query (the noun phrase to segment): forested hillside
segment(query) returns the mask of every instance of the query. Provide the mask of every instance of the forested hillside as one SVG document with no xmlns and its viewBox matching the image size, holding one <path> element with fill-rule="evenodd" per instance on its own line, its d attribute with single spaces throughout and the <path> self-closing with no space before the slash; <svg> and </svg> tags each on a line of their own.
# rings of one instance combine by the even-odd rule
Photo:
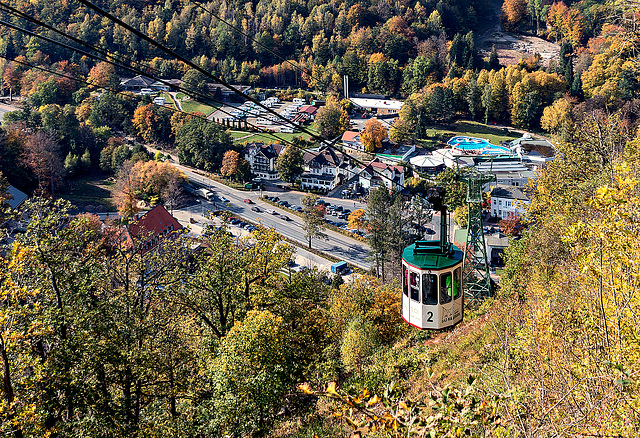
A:
<svg viewBox="0 0 640 438">
<path fill-rule="evenodd" d="M 151 104 L 149 98 L 116 91 L 120 79 L 134 73 L 23 32 L 18 26 L 58 41 L 63 37 L 16 15 L 7 5 L 127 60 L 141 61 L 140 68 L 164 78 L 182 78 L 187 86 L 204 92 L 208 79 L 73 1 L 32 0 L 3 3 L 0 39 L 4 91 L 20 98 L 21 110 L 5 114 L 0 135 L 0 224 L 16 216 L 5 207 L 8 182 L 36 195 L 19 212 L 25 226 L 0 248 L 0 433 L 15 438 L 35 436 L 68 437 L 342 437 L 354 431 L 366 436 L 638 436 L 639 397 L 638 328 L 639 226 L 640 102 L 638 12 L 635 1 L 578 2 L 506 0 L 501 8 L 503 25 L 516 32 L 534 32 L 561 44 L 561 57 L 545 65 L 535 53 L 510 66 L 500 66 L 496 52 L 479 53 L 475 37 L 484 29 L 488 3 L 474 0 L 338 2 L 269 1 L 222 3 L 101 1 L 100 5 L 208 71 L 231 82 L 261 87 L 302 87 L 332 97 L 340 95 L 343 74 L 349 74 L 353 90 L 381 93 L 407 99 L 391 132 L 392 140 L 412 142 L 426 137 L 428 129 L 463 117 L 546 131 L 555 140 L 557 156 L 530 186 L 533 201 L 525 218 L 527 229 L 508 251 L 506 268 L 496 296 L 466 313 L 464 322 L 450 332 L 419 332 L 400 320 L 400 287 L 366 275 L 344 285 L 338 277 L 331 285 L 316 271 L 296 275 L 287 269 L 293 250 L 272 230 L 260 227 L 251 239 L 233 239 L 222 228 L 201 241 L 202 251 L 193 254 L 185 232 L 174 232 L 158 252 L 146 252 L 145 239 L 130 241 L 116 222 L 103 224 L 93 215 L 69 216 L 70 204 L 56 198 L 59 189 L 77 175 L 116 176 L 124 216 L 134 216 L 138 199 L 170 204 L 183 175 L 147 152 L 141 142 L 173 147 L 184 161 L 210 172 L 219 171 L 225 151 L 240 150 L 224 127 L 204 121 L 201 113 L 188 114 Z M 390 265 L 402 242 L 400 228 L 393 246 L 386 247 Z M 128 135 L 135 135 L 139 142 L 125 143 Z"/>
</svg>

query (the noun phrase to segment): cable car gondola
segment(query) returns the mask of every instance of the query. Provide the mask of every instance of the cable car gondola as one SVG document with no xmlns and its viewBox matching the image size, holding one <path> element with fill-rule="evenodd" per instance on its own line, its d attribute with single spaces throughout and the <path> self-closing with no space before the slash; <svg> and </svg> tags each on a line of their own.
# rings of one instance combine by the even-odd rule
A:
<svg viewBox="0 0 640 438">
<path fill-rule="evenodd" d="M 453 326 L 462 321 L 464 310 L 464 294 L 462 288 L 462 272 L 463 252 L 448 242 L 447 221 L 447 210 L 444 204 L 444 188 L 437 187 L 429 190 L 427 199 L 432 205 L 434 209 L 440 210 L 441 216 L 440 240 L 432 241 L 419 241 L 405 248 L 402 255 L 403 275 L 402 316 L 406 322 L 420 329 L 440 329 Z"/>
</svg>

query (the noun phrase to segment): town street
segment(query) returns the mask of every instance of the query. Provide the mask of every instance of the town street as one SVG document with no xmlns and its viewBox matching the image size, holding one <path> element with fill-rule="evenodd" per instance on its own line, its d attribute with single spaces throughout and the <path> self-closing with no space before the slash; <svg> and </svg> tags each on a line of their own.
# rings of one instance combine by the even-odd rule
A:
<svg viewBox="0 0 640 438">
<path fill-rule="evenodd" d="M 195 204 L 184 209 L 200 216 L 208 210 L 224 209 L 250 221 L 272 227 L 284 236 L 304 245 L 308 244 L 302 226 L 302 219 L 294 214 L 291 210 L 277 208 L 259 199 L 259 191 L 247 192 L 233 189 L 225 185 L 212 180 L 196 172 L 192 169 L 173 162 L 172 164 L 184 172 L 188 179 L 194 183 L 208 187 L 216 194 L 216 200 L 212 202 L 201 199 L 199 204 Z M 336 232 L 329 230 L 325 230 L 329 240 L 312 239 L 312 247 L 366 270 L 370 269 L 371 263 L 366 260 L 370 250 L 369 245 Z M 267 208 L 278 212 L 277 216 L 266 213 Z M 262 212 L 258 213 L 250 209 L 257 205 Z M 353 209 L 353 201 L 342 201 Z M 229 203 L 224 203 L 219 200 L 224 197 L 228 199 Z M 245 198 L 252 200 L 253 204 L 244 203 Z M 292 221 L 284 221 L 283 216 L 289 217 Z M 278 196 L 282 193 L 273 193 Z"/>
</svg>

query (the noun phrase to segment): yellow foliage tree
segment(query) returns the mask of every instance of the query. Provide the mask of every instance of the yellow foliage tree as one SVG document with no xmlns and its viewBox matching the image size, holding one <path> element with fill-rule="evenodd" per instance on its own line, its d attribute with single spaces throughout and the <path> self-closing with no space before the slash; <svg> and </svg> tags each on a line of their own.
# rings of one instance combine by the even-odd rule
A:
<svg viewBox="0 0 640 438">
<path fill-rule="evenodd" d="M 542 117 L 541 118 L 541 127 L 555 136 L 559 136 L 563 132 L 568 132 L 573 123 L 571 115 L 572 105 L 565 97 L 557 100 L 551 105 L 544 108 Z"/>
<path fill-rule="evenodd" d="M 373 118 L 366 122 L 365 127 L 360 136 L 361 140 L 366 152 L 372 153 L 376 150 L 381 148 L 381 143 L 387 136 L 387 132 L 381 123 L 377 119 Z"/>
<path fill-rule="evenodd" d="M 353 229 L 362 230 L 364 227 L 366 222 L 364 209 L 357 209 L 349 214 L 348 220 L 348 224 L 349 228 Z"/>
</svg>

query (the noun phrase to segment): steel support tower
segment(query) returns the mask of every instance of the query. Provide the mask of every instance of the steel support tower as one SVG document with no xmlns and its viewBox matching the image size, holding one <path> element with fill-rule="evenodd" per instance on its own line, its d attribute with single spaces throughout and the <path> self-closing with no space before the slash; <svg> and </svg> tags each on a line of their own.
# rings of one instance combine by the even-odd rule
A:
<svg viewBox="0 0 640 438">
<path fill-rule="evenodd" d="M 463 267 L 463 281 L 466 307 L 477 301 L 492 295 L 492 291 L 487 251 L 482 224 L 482 189 L 485 184 L 496 180 L 495 176 L 490 174 L 481 174 L 477 172 L 459 175 L 459 180 L 467 182 L 468 186 L 467 192 L 468 216 L 467 237 L 464 250 Z"/>
</svg>

